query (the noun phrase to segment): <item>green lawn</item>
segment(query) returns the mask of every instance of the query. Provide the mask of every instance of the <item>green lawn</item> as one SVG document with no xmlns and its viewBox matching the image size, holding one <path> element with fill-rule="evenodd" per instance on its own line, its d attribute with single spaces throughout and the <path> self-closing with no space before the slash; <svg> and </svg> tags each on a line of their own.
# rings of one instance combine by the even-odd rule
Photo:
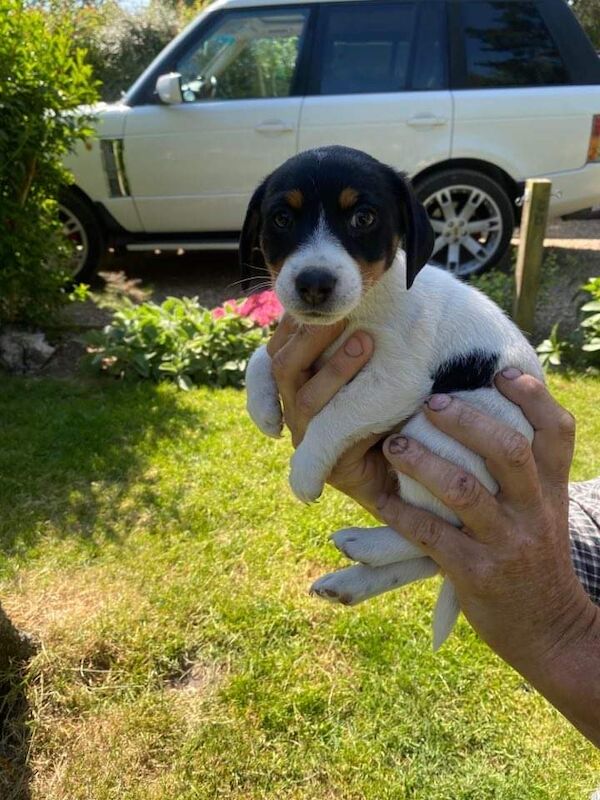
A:
<svg viewBox="0 0 600 800">
<path fill-rule="evenodd" d="M 351 609 L 329 606 L 306 595 L 312 579 L 343 561 L 326 541 L 330 531 L 369 519 L 330 490 L 318 505 L 307 509 L 293 499 L 286 484 L 289 443 L 265 440 L 246 419 L 242 393 L 200 390 L 184 394 L 167 386 L 123 385 L 107 381 L 4 380 L 0 386 L 0 540 L 2 547 L 0 596 L 15 622 L 43 641 L 29 675 L 31 793 L 34 800 L 189 800 L 199 798 L 354 800 L 528 800 L 532 798 L 585 799 L 600 782 L 600 756 L 553 709 L 486 648 L 464 622 L 437 656 L 430 649 L 430 622 L 437 584 L 412 587 Z M 558 378 L 550 381 L 555 394 L 579 419 L 579 443 L 573 478 L 584 479 L 600 473 L 599 377 Z"/>
</svg>

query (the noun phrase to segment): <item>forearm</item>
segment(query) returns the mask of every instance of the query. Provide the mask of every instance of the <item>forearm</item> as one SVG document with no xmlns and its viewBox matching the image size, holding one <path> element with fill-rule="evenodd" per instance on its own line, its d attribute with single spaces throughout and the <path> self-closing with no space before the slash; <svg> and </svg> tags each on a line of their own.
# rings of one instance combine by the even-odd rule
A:
<svg viewBox="0 0 600 800">
<path fill-rule="evenodd" d="M 554 649 L 531 660 L 520 660 L 512 665 L 590 741 L 600 748 L 600 609 L 589 601 L 579 615 L 578 624 L 565 634 L 562 641 Z"/>
</svg>

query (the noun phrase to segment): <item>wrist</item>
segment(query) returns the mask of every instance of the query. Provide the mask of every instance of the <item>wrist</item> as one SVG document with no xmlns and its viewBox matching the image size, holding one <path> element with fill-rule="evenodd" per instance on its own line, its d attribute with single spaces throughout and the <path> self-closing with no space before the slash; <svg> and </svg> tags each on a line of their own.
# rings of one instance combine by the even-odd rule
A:
<svg viewBox="0 0 600 800">
<path fill-rule="evenodd" d="M 594 605 L 577 582 L 578 590 L 572 600 L 564 609 L 563 613 L 555 617 L 550 636 L 533 645 L 531 656 L 512 664 L 533 686 L 585 735 L 600 748 L 600 608 Z"/>
</svg>

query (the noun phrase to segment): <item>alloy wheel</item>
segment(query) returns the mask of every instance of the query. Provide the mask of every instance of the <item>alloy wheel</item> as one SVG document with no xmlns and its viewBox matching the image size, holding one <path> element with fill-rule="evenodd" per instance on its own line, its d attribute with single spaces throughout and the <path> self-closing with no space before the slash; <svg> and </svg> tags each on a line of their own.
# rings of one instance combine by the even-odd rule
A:
<svg viewBox="0 0 600 800">
<path fill-rule="evenodd" d="M 83 267 L 88 257 L 89 251 L 89 241 L 84 227 L 81 222 L 69 209 L 62 205 L 59 205 L 59 219 L 62 225 L 64 235 L 72 243 L 72 257 L 70 260 L 70 270 L 73 276 L 76 276 Z"/>
<path fill-rule="evenodd" d="M 429 262 L 454 274 L 459 277 L 466 277 L 481 270 L 497 251 L 503 235 L 503 219 L 498 205 L 490 195 L 481 189 L 467 185 L 453 185 L 434 192 L 423 201 L 434 231 L 435 239 L 433 252 Z"/>
</svg>

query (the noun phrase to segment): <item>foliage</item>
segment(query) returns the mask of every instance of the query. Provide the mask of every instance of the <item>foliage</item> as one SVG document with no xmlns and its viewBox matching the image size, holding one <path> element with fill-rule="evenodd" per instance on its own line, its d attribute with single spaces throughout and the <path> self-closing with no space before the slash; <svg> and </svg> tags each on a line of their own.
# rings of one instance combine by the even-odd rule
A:
<svg viewBox="0 0 600 800">
<path fill-rule="evenodd" d="M 469 282 L 470 284 L 481 291 L 485 294 L 507 313 L 511 313 L 513 300 L 514 288 L 514 273 L 497 269 L 489 271 L 477 276 L 470 277 Z"/>
<path fill-rule="evenodd" d="M 104 101 L 117 101 L 156 56 L 202 9 L 205 0 L 187 4 L 183 2 L 172 3 L 167 0 L 153 0 L 148 4 L 135 7 L 121 5 L 115 0 L 99 0 L 95 3 L 80 3 L 76 0 L 57 0 L 54 13 L 72 19 L 75 29 L 75 37 L 78 44 L 86 49 L 96 77 L 101 83 L 101 96 Z"/>
<path fill-rule="evenodd" d="M 581 309 L 585 316 L 580 324 L 583 331 L 584 339 L 582 350 L 591 353 L 598 353 L 600 350 L 600 277 L 590 278 L 588 283 L 582 287 L 586 291 L 592 296 L 592 300 L 584 304 Z"/>
<path fill-rule="evenodd" d="M 570 4 L 579 20 L 596 49 L 600 51 L 600 11 L 599 0 L 570 0 Z"/>
<path fill-rule="evenodd" d="M 373 525 L 373 519 L 329 488 L 316 506 L 303 507 L 285 487 L 290 441 L 265 438 L 246 417 L 243 394 L 231 389 L 180 392 L 171 384 L 5 379 L 1 387 L 0 594 L 4 605 L 44 644 L 27 677 L 31 733 L 32 797 L 54 800 L 196 800 L 219 797 L 223 800 L 526 800 L 582 800 L 598 785 L 600 754 L 471 631 L 464 619 L 439 653 L 430 652 L 430 618 L 438 587 L 432 579 L 350 608 L 329 605 L 307 595 L 313 578 L 345 564 L 328 540 L 330 532 L 349 525 Z M 579 420 L 574 480 L 600 474 L 600 416 L 596 411 L 600 377 L 550 375 L 550 389 Z"/>
<path fill-rule="evenodd" d="M 112 322 L 100 333 L 90 334 L 90 340 L 93 365 L 112 375 L 127 377 L 135 376 L 156 381 L 168 379 L 175 381 L 179 388 L 186 390 L 200 384 L 216 386 L 242 386 L 247 362 L 252 353 L 265 339 L 266 329 L 257 325 L 251 318 L 241 315 L 236 307 L 228 306 L 212 311 L 200 306 L 197 299 L 169 297 L 160 306 L 150 301 L 137 305 L 127 302 L 122 309 L 116 312 Z"/>
<path fill-rule="evenodd" d="M 558 325 L 553 326 L 550 338 L 541 343 L 537 348 L 538 355 L 544 368 L 560 367 L 564 365 L 581 368 L 592 367 L 596 364 L 600 350 L 600 277 L 593 277 L 581 288 L 592 296 L 592 300 L 585 303 L 580 310 L 583 316 L 579 324 L 579 330 L 565 340 L 561 339 L 558 334 Z"/>
<path fill-rule="evenodd" d="M 65 282 L 65 270 L 70 255 L 68 244 L 61 235 L 56 200 L 60 187 L 68 178 L 61 160 L 77 139 L 83 139 L 89 134 L 88 119 L 78 107 L 96 100 L 96 89 L 82 51 L 73 46 L 71 29 L 66 22 L 58 25 L 42 10 L 29 6 L 22 0 L 0 0 L 0 229 L 0 323 L 19 321 L 36 323 L 46 320 L 65 296 L 61 289 Z"/>
<path fill-rule="evenodd" d="M 68 13 L 75 22 L 76 36 L 79 45 L 86 48 L 95 75 L 102 83 L 102 100 L 117 101 L 153 59 L 174 37 L 180 29 L 176 9 L 171 5 L 157 0 L 136 10 L 127 10 L 114 0 L 106 0 L 96 5 L 63 7 L 63 13 Z"/>
<path fill-rule="evenodd" d="M 544 369 L 561 366 L 564 354 L 568 347 L 567 343 L 559 337 L 558 330 L 559 326 L 557 322 L 552 328 L 549 338 L 541 342 L 536 349 L 541 364 Z"/>
</svg>

